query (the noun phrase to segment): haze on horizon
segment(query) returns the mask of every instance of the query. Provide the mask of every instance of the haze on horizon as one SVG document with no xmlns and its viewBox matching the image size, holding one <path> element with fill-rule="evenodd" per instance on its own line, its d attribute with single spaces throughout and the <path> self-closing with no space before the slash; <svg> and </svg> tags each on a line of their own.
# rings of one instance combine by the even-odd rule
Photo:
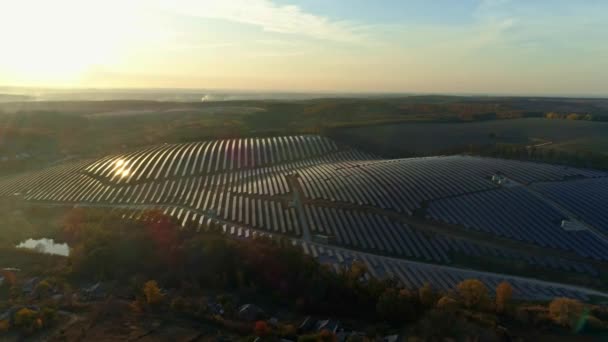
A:
<svg viewBox="0 0 608 342">
<path fill-rule="evenodd" d="M 335 1 L 317 0 L 136 0 L 132 1 L 20 0 L 4 4 L 0 16 L 0 85 L 34 87 L 143 88 L 199 88 L 295 91 L 368 92 L 401 92 L 608 95 L 608 2 L 597 0 L 566 1 L 468 0 L 455 1 L 397 0 L 372 1 L 362 0 Z"/>
</svg>

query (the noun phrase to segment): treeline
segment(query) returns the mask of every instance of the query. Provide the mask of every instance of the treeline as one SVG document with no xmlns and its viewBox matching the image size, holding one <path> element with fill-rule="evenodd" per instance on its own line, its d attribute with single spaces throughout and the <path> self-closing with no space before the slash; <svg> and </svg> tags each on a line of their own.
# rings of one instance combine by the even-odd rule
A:
<svg viewBox="0 0 608 342">
<path fill-rule="evenodd" d="M 544 117 L 547 119 L 557 119 L 574 120 L 597 121 L 604 121 L 608 120 L 608 117 L 602 116 L 594 116 L 590 114 L 572 113 L 565 113 L 547 112 Z"/>
<path fill-rule="evenodd" d="M 588 323 L 587 329 L 602 330 L 608 326 L 602 319 L 608 315 L 599 309 L 568 299 L 560 299 L 548 306 L 533 306 L 513 300 L 513 290 L 508 283 L 502 283 L 495 289 L 489 289 L 480 281 L 473 279 L 463 281 L 451 291 L 440 293 L 427 284 L 418 289 L 405 288 L 393 279 L 377 279 L 370 276 L 364 263 L 356 260 L 338 272 L 305 255 L 289 241 L 279 239 L 257 238 L 239 240 L 227 237 L 212 226 L 207 233 L 196 232 L 193 227 L 180 228 L 176 222 L 158 212 L 149 212 L 139 221 L 127 221 L 100 209 L 74 209 L 63 218 L 64 238 L 71 244 L 70 268 L 66 276 L 72 279 L 92 279 L 116 281 L 132 293 L 140 293 L 143 287 L 145 297 L 149 297 L 150 280 L 178 295 L 182 309 L 202 288 L 237 294 L 242 297 L 262 296 L 302 314 L 317 314 L 332 317 L 344 317 L 378 324 L 384 322 L 394 328 L 411 326 L 411 334 L 425 339 L 445 336 L 462 337 L 489 334 L 501 340 L 505 328 L 499 328 L 503 319 L 516 320 L 529 329 L 532 325 L 574 327 L 585 312 Z"/>
</svg>

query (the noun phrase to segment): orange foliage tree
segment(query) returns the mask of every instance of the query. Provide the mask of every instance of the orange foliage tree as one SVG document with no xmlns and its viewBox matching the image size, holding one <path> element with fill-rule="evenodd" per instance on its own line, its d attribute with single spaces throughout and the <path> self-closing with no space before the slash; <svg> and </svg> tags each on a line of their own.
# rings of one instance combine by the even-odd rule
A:
<svg viewBox="0 0 608 342">
<path fill-rule="evenodd" d="M 504 281 L 497 286 L 496 291 L 496 308 L 497 312 L 502 313 L 505 309 L 511 299 L 513 290 L 511 286 L 508 282 Z"/>
<path fill-rule="evenodd" d="M 557 323 L 564 326 L 571 327 L 571 328 L 575 327 L 582 316 L 584 311 L 584 305 L 577 300 L 568 298 L 555 298 L 549 305 L 549 314 L 552 319 Z"/>
<path fill-rule="evenodd" d="M 270 334 L 270 328 L 266 322 L 264 321 L 256 321 L 254 325 L 254 334 L 259 337 L 263 338 Z"/>
<path fill-rule="evenodd" d="M 457 285 L 459 295 L 461 296 L 464 304 L 467 308 L 477 307 L 487 302 L 488 296 L 488 291 L 485 285 L 480 281 L 476 279 L 468 279 L 461 282 Z"/>
</svg>

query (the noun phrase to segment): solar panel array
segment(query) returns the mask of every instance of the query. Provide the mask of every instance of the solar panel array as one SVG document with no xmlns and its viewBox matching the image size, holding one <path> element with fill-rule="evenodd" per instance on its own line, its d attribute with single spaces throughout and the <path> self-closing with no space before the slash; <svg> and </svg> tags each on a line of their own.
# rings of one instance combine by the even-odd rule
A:
<svg viewBox="0 0 608 342">
<path fill-rule="evenodd" d="M 566 297 L 587 300 L 589 295 L 578 290 L 557 284 L 540 282 L 512 276 L 495 274 L 413 262 L 401 259 L 397 259 L 368 254 L 350 250 L 341 249 L 310 243 L 302 242 L 305 253 L 313 256 L 332 266 L 338 271 L 350 265 L 355 260 L 362 261 L 367 267 L 371 275 L 378 278 L 385 277 L 390 277 L 398 280 L 407 287 L 413 289 L 419 288 L 426 283 L 432 284 L 434 288 L 443 291 L 453 290 L 460 281 L 473 278 L 478 279 L 485 283 L 489 290 L 493 292 L 497 285 L 503 281 L 509 282 L 512 286 L 514 291 L 513 295 L 518 298 L 551 299 L 557 297 Z"/>
<path fill-rule="evenodd" d="M 608 260 L 608 245 L 602 241 L 597 239 L 595 235 L 588 231 L 568 231 L 559 227 L 564 216 L 555 209 L 531 194 L 528 190 L 521 187 L 515 187 L 482 192 L 444 199 L 432 202 L 429 207 L 427 213 L 431 218 L 454 224 L 460 224 L 467 228 L 478 230 L 513 239 L 533 243 L 540 246 L 566 250 L 575 252 L 580 255 L 600 260 Z"/>
<path fill-rule="evenodd" d="M 597 260 L 608 260 L 608 247 L 586 231 L 567 232 L 559 227 L 563 214 L 523 189 L 529 186 L 569 208 L 591 224 L 606 227 L 606 212 L 600 210 L 607 197 L 606 174 L 598 171 L 570 168 L 544 164 L 465 156 L 456 156 L 382 160 L 322 137 L 305 135 L 285 137 L 228 139 L 182 144 L 164 144 L 100 158 L 63 163 L 40 171 L 26 173 L 0 179 L 0 196 L 18 196 L 30 202 L 88 206 L 102 206 L 124 211 L 132 218 L 144 217 L 147 210 L 156 209 L 176 218 L 184 225 L 191 224 L 206 227 L 213 223 L 222 225 L 228 233 L 244 237 L 260 234 L 284 235 L 305 246 L 315 234 L 331 237 L 330 244 L 347 248 L 355 252 L 411 259 L 436 264 L 450 264 L 458 254 L 474 258 L 507 258 L 533 267 L 597 275 L 598 271 L 593 265 L 568 258 L 538 256 L 493 244 L 427 231 L 406 222 L 419 209 L 431 219 L 451 224 L 454 229 L 474 230 L 559 251 L 566 251 Z M 520 187 L 504 189 L 489 180 L 495 174 L 505 175 Z M 595 188 L 592 197 L 584 195 Z"/>
<path fill-rule="evenodd" d="M 366 162 L 349 165 L 343 163 L 333 164 L 324 164 L 300 170 L 303 186 L 306 196 L 314 199 L 374 206 L 410 214 L 416 209 L 420 208 L 424 202 L 436 199 L 491 189 L 498 186 L 488 180 L 493 174 L 501 173 L 516 181 L 527 183 L 560 180 L 570 177 L 602 177 L 606 175 L 601 172 L 534 163 L 462 156 L 449 156 L 447 157 L 428 157 Z"/>
<path fill-rule="evenodd" d="M 586 179 L 567 182 L 539 183 L 532 187 L 551 199 L 557 202 L 571 211 L 586 222 L 596 228 L 608 233 L 608 178 L 600 178 L 596 179 Z"/>
</svg>

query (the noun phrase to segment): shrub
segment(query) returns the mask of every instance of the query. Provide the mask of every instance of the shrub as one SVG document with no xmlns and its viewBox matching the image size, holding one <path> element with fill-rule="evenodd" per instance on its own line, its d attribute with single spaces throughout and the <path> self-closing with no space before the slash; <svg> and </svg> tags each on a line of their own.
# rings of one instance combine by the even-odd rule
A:
<svg viewBox="0 0 608 342">
<path fill-rule="evenodd" d="M 583 304 L 575 299 L 565 298 L 555 298 L 549 305 L 549 314 L 552 320 L 561 325 L 572 328 L 576 327 L 579 321 L 583 314 L 584 308 Z"/>
<path fill-rule="evenodd" d="M 476 279 L 469 279 L 463 281 L 457 285 L 458 292 L 462 299 L 465 306 L 468 308 L 480 307 L 482 304 L 487 303 L 488 297 L 488 291 L 485 285 L 480 281 Z"/>
</svg>

